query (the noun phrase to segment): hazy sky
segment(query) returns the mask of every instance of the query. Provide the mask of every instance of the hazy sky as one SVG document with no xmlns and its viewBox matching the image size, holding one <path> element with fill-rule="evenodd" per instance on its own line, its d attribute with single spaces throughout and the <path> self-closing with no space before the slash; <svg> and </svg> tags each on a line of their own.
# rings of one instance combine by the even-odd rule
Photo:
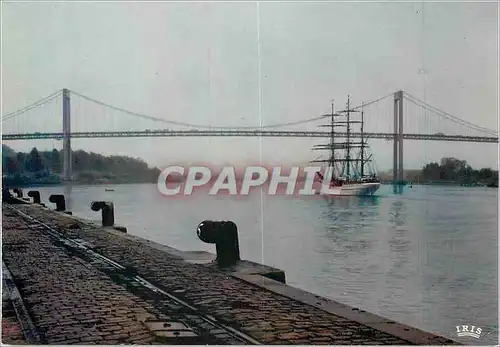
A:
<svg viewBox="0 0 500 347">
<path fill-rule="evenodd" d="M 4 3 L 2 8 L 3 46 L 3 114 L 13 111 L 63 88 L 133 111 L 166 119 L 217 126 L 252 126 L 296 121 L 314 117 L 329 111 L 332 98 L 342 107 L 349 93 L 355 105 L 402 90 L 456 116 L 491 129 L 497 129 L 498 113 L 498 5 L 494 3 L 262 3 L 124 3 L 90 3 Z M 310 147 L 323 141 L 316 139 L 251 139 L 234 138 L 139 139 L 73 140 L 73 148 L 142 157 L 154 166 L 197 161 L 220 163 L 258 163 L 261 143 L 265 163 L 304 163 L 319 155 L 310 151 Z M 414 168 L 445 156 L 455 156 L 468 160 L 471 165 L 497 167 L 498 150 L 495 144 L 448 143 L 424 141 L 405 141 L 405 167 Z M 173 126 L 134 119 L 129 116 L 95 107 L 72 95 L 73 130 L 77 131 L 169 128 Z M 56 104 L 52 110 L 48 107 L 4 125 L 4 132 L 60 131 L 60 105 Z M 462 130 L 408 104 L 405 108 L 406 132 L 432 132 L 455 133 Z M 392 131 L 392 102 L 389 98 L 376 106 L 365 109 L 368 130 Z M 384 171 L 392 166 L 392 142 L 373 140 L 372 147 L 378 168 Z M 8 142 L 15 149 L 60 147 L 61 142 L 47 140 Z M 290 129 L 315 129 L 318 123 L 296 126 Z"/>
</svg>

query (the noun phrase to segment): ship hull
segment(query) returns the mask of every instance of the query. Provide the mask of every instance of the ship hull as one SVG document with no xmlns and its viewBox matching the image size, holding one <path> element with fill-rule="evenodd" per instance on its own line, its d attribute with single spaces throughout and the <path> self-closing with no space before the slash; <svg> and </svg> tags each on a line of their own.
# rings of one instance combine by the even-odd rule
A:
<svg viewBox="0 0 500 347">
<path fill-rule="evenodd" d="M 376 182 L 369 182 L 365 183 L 357 183 L 345 184 L 341 186 L 335 186 L 331 187 L 327 190 L 322 191 L 322 188 L 317 189 L 320 195 L 331 196 L 371 196 L 380 188 L 380 183 Z"/>
</svg>

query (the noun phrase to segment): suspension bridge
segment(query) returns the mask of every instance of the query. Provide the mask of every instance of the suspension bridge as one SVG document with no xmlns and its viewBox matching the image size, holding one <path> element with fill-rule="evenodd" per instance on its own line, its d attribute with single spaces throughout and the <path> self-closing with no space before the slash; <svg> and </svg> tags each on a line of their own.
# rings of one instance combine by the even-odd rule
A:
<svg viewBox="0 0 500 347">
<path fill-rule="evenodd" d="M 165 119 L 120 108 L 67 89 L 63 89 L 40 100 L 18 110 L 2 115 L 2 137 L 3 141 L 45 139 L 63 139 L 63 180 L 72 180 L 71 138 L 171 137 L 209 137 L 213 136 L 240 137 L 329 137 L 331 132 L 314 130 L 326 114 L 295 122 L 247 126 L 220 126 L 193 124 Z M 393 141 L 393 178 L 395 182 L 404 180 L 403 173 L 403 140 L 444 141 L 487 143 L 498 143 L 498 133 L 449 114 L 403 91 L 398 91 L 350 109 L 372 110 L 382 105 L 382 111 L 373 112 L 377 115 L 365 117 L 365 138 Z M 353 132 L 350 137 L 359 137 L 360 133 Z M 337 132 L 336 136 L 343 137 L 347 134 Z M 170 128 L 164 129 L 166 123 Z"/>
</svg>

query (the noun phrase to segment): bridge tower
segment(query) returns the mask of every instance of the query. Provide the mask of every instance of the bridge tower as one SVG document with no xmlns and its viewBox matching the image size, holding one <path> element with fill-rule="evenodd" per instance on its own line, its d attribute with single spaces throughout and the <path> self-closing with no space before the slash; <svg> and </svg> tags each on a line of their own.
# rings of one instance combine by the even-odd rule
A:
<svg viewBox="0 0 500 347">
<path fill-rule="evenodd" d="M 394 93 L 394 137 L 393 170 L 393 184 L 401 184 L 404 182 L 403 161 L 403 91 L 398 91 Z"/>
<path fill-rule="evenodd" d="M 70 93 L 68 89 L 63 89 L 62 93 L 63 107 L 63 175 L 62 179 L 65 181 L 72 181 L 72 161 L 71 138 L 71 121 L 70 98 Z"/>
</svg>

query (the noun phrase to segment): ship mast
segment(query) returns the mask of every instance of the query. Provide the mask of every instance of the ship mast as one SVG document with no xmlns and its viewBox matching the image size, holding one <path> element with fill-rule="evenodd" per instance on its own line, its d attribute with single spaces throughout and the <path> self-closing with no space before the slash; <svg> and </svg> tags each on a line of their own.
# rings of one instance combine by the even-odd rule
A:
<svg viewBox="0 0 500 347">
<path fill-rule="evenodd" d="M 364 164 L 369 161 L 369 157 L 365 159 L 364 149 L 366 145 L 364 141 L 363 112 L 361 121 L 357 120 L 351 120 L 352 113 L 360 112 L 350 108 L 350 95 L 347 102 L 347 109 L 335 113 L 334 104 L 332 101 L 331 114 L 326 114 L 322 116 L 325 118 L 331 118 L 329 124 L 319 125 L 322 127 L 330 127 L 329 133 L 330 139 L 329 143 L 320 145 L 313 146 L 312 150 L 328 150 L 330 155 L 327 159 L 321 160 L 313 160 L 312 163 L 327 163 L 334 171 L 332 177 L 332 181 L 336 179 L 335 169 L 337 163 L 342 163 L 342 171 L 341 175 L 350 180 L 351 172 L 353 169 L 358 176 L 360 170 L 357 163 L 361 163 L 361 176 L 364 176 Z M 361 141 L 352 141 L 352 124 L 361 122 Z M 353 148 L 361 148 L 361 158 L 358 154 L 355 158 L 351 158 Z M 336 132 L 335 127 L 341 127 L 345 129 L 345 132 Z M 343 151 L 343 157 L 336 156 L 336 150 Z M 340 136 L 345 139 L 342 141 L 335 141 L 335 136 Z M 341 117 L 345 119 L 344 121 L 337 121 L 334 117 Z M 356 166 L 350 167 L 356 163 Z"/>
<path fill-rule="evenodd" d="M 314 160 L 310 163 L 327 163 L 333 170 L 332 174 L 331 181 L 335 180 L 335 164 L 338 160 L 336 158 L 335 153 L 335 149 L 341 149 L 343 144 L 335 144 L 335 127 L 338 126 L 335 121 L 335 117 L 338 117 L 342 115 L 336 114 L 335 115 L 334 102 L 332 99 L 331 110 L 331 114 L 326 114 L 322 116 L 325 118 L 330 118 L 330 123 L 328 124 L 320 125 L 320 127 L 331 127 L 329 132 L 330 136 L 330 140 L 328 144 L 317 145 L 313 146 L 312 150 L 329 150 L 329 155 L 328 159 L 324 160 Z"/>
<path fill-rule="evenodd" d="M 331 133 L 330 131 L 331 137 L 330 135 L 331 141 L 331 152 L 329 165 L 333 168 L 331 169 L 334 170 L 335 168 L 334 164 L 335 156 L 334 149 L 335 151 L 335 144 L 334 140 L 335 134 L 334 117 L 334 102 L 332 99 L 331 110 Z M 332 174 L 332 181 L 334 177 L 334 174 Z"/>
<path fill-rule="evenodd" d="M 361 131 L 361 154 L 360 152 L 361 158 L 361 164 L 360 173 L 362 179 L 364 175 L 364 164 L 365 166 L 364 157 L 364 150 L 365 146 L 364 139 L 364 110 L 363 106 L 364 106 L 362 103 L 361 116 L 361 128 L 360 133 Z"/>
<path fill-rule="evenodd" d="M 350 142 L 350 97 L 348 94 L 347 109 L 347 113 L 346 134 L 346 176 L 348 180 L 350 177 L 350 147 L 351 149 Z"/>
</svg>

